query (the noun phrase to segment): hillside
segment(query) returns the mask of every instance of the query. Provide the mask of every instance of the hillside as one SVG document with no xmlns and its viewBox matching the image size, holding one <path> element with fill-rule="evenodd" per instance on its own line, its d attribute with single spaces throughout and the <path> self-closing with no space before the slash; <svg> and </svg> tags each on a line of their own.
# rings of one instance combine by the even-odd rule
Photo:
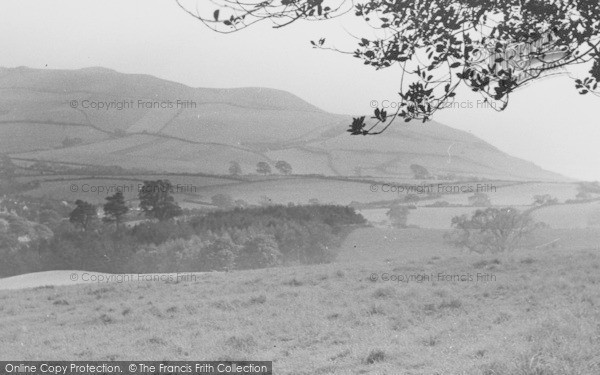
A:
<svg viewBox="0 0 600 375">
<path fill-rule="evenodd" d="M 245 173 L 254 172 L 257 161 L 287 160 L 293 167 L 295 173 L 352 176 L 410 177 L 409 165 L 416 163 L 423 165 L 435 174 L 451 174 L 513 180 L 565 180 L 562 176 L 544 170 L 531 163 L 510 156 L 472 135 L 435 122 L 407 124 L 399 123 L 383 135 L 374 137 L 352 137 L 345 131 L 352 116 L 330 114 L 287 92 L 263 88 L 217 89 L 195 88 L 145 75 L 122 74 L 105 68 L 89 68 L 77 70 L 39 70 L 20 67 L 0 69 L 0 152 L 8 153 L 15 158 L 57 161 L 96 165 L 117 165 L 140 168 L 161 172 L 226 173 L 230 162 L 239 160 Z M 78 144 L 62 144 L 65 139 L 80 139 Z M 111 108 L 90 108 L 102 104 Z"/>
<path fill-rule="evenodd" d="M 284 374 L 598 374 L 600 290 L 592 286 L 600 283 L 598 252 L 589 248 L 576 250 L 568 241 L 562 249 L 524 250 L 516 253 L 480 256 L 462 254 L 443 245 L 442 232 L 364 228 L 347 239 L 340 261 L 332 264 L 197 274 L 181 273 L 174 280 L 155 273 L 152 281 L 119 281 L 78 284 L 83 272 L 59 271 L 0 280 L 0 343 L 2 360 L 35 360 L 41 357 L 51 360 L 70 358 L 107 361 L 141 358 L 148 360 L 197 360 L 199 352 L 204 360 L 273 360 L 274 373 Z M 10 290 L 17 283 L 33 289 Z M 106 274 L 88 273 L 85 279 Z M 90 345 L 90 332 L 94 334 L 94 345 Z M 474 279 L 458 279 L 461 274 Z"/>
</svg>

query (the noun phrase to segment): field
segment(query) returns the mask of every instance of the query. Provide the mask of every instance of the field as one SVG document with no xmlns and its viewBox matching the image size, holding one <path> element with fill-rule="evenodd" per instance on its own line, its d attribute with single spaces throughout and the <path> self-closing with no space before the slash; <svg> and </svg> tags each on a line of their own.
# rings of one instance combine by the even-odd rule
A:
<svg viewBox="0 0 600 375">
<path fill-rule="evenodd" d="M 472 256 L 447 247 L 441 240 L 442 231 L 365 228 L 356 231 L 347 239 L 336 263 L 310 267 L 296 267 L 226 273 L 195 274 L 178 281 L 164 282 L 156 281 L 47 287 L 18 291 L 0 291 L 0 360 L 85 359 L 123 360 L 137 358 L 160 360 L 233 359 L 274 360 L 275 374 L 476 374 L 497 375 L 596 374 L 600 372 L 600 257 L 598 232 L 569 232 L 579 246 L 524 250 L 499 256 Z M 414 278 L 407 282 L 385 281 L 387 275 L 428 275 L 431 280 Z M 438 275 L 473 275 L 474 281 L 438 280 Z M 564 233 L 545 232 L 533 241 L 540 243 L 556 236 L 567 238 Z"/>
<path fill-rule="evenodd" d="M 393 200 L 404 200 L 408 194 L 418 195 L 423 201 L 415 203 L 419 210 L 411 211 L 408 224 L 426 228 L 446 229 L 454 215 L 472 212 L 468 199 L 478 187 L 488 187 L 487 193 L 494 206 L 509 206 L 525 208 L 532 204 L 535 195 L 549 194 L 562 202 L 576 197 L 577 183 L 500 181 L 472 182 L 459 182 L 436 180 L 422 180 L 378 177 L 348 178 L 302 175 L 273 175 L 269 176 L 249 175 L 234 177 L 218 173 L 210 176 L 172 173 L 150 173 L 146 175 L 122 176 L 99 175 L 91 176 L 53 174 L 39 175 L 27 175 L 17 178 L 21 182 L 40 181 L 40 187 L 24 193 L 30 196 L 51 198 L 69 201 L 80 199 L 97 204 L 104 202 L 105 197 L 114 193 L 105 189 L 120 187 L 125 187 L 124 194 L 127 200 L 136 200 L 138 186 L 145 180 L 168 179 L 176 186 L 180 184 L 180 191 L 174 190 L 175 199 L 188 208 L 201 207 L 210 202 L 213 195 L 228 194 L 235 200 L 240 199 L 252 204 L 259 204 L 267 197 L 271 203 L 284 204 L 305 204 L 311 199 L 316 199 L 320 202 L 346 205 L 356 202 L 370 205 L 362 213 L 374 222 L 383 222 L 387 220 L 385 213 Z M 558 218 L 548 220 L 555 225 L 567 210 L 582 217 L 574 223 L 572 227 L 586 227 L 589 216 L 600 210 L 598 205 L 583 204 L 543 210 L 549 215 L 540 215 L 541 220 L 550 215 Z M 423 207 L 437 201 L 442 201 L 466 207 Z M 474 189 L 463 193 L 446 193 L 452 189 L 469 189 Z M 438 198 L 427 198 L 427 192 L 442 193 Z M 99 186 L 103 191 L 90 191 Z M 77 191 L 71 190 L 73 184 L 77 187 Z M 404 191 L 398 192 L 399 187 L 404 187 Z M 193 203 L 203 202 L 199 206 Z M 416 190 L 424 187 L 428 189 Z"/>
</svg>

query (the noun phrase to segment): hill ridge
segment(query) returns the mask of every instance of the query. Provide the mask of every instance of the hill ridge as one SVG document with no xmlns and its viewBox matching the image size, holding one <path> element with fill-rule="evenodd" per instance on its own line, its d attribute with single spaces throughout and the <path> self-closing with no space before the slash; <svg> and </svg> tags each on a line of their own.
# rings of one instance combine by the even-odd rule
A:
<svg viewBox="0 0 600 375">
<path fill-rule="evenodd" d="M 196 88 L 145 74 L 126 74 L 102 67 L 92 67 L 75 70 L 53 69 L 0 68 L 0 89 L 3 93 L 0 103 L 0 151 L 28 159 L 63 162 L 91 160 L 95 163 L 164 171 L 226 173 L 231 160 L 240 162 L 245 171 L 254 171 L 257 162 L 289 161 L 296 173 L 347 176 L 374 175 L 411 177 L 410 164 L 421 164 L 436 175 L 476 176 L 483 178 L 534 180 L 566 180 L 563 176 L 541 169 L 534 164 L 511 156 L 468 132 L 452 128 L 432 121 L 425 124 L 399 123 L 380 136 L 362 137 L 350 136 L 346 131 L 352 116 L 329 113 L 286 91 L 259 87 L 231 88 Z M 66 138 L 82 140 L 78 145 L 63 147 Z M 448 163 L 448 148 L 452 144 L 452 163 Z M 111 102 L 112 108 L 92 108 L 91 104 L 108 106 Z M 116 108 L 127 100 L 128 107 Z M 164 159 L 156 162 L 152 159 L 157 155 Z M 159 145 L 154 144 L 157 139 L 166 140 Z"/>
</svg>

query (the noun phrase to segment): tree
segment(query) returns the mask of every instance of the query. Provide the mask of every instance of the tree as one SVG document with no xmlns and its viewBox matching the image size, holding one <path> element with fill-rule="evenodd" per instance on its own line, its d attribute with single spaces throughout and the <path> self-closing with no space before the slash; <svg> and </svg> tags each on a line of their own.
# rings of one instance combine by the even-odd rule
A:
<svg viewBox="0 0 600 375">
<path fill-rule="evenodd" d="M 242 169 L 240 163 L 236 161 L 231 161 L 230 164 L 229 170 L 228 170 L 230 175 L 234 176 L 238 176 L 242 174 Z"/>
<path fill-rule="evenodd" d="M 287 175 L 291 174 L 292 170 L 292 166 L 287 162 L 282 160 L 276 162 L 275 167 L 281 174 Z"/>
<path fill-rule="evenodd" d="M 358 45 L 354 51 L 341 51 L 324 43 L 325 38 L 310 42 L 314 48 L 333 50 L 349 54 L 375 69 L 400 68 L 399 105 L 389 115 L 384 107 L 374 109 L 373 122 L 365 123 L 365 116 L 354 118 L 349 130 L 354 135 L 380 134 L 391 125 L 396 118 L 427 121 L 436 111 L 444 108 L 456 98 L 459 87 L 465 87 L 477 93 L 496 110 L 505 110 L 509 97 L 515 90 L 563 68 L 581 64 L 588 70 L 587 77 L 575 77 L 575 88 L 583 95 L 591 93 L 598 95 L 598 83 L 600 79 L 600 3 L 592 0 L 498 0 L 494 1 L 456 0 L 430 0 L 426 1 L 404 0 L 291 0 L 215 0 L 216 8 L 205 6 L 206 11 L 188 9 L 177 0 L 181 8 L 214 30 L 225 33 L 234 32 L 264 20 L 271 20 L 277 29 L 301 20 L 326 20 L 352 12 L 373 28 L 363 37 L 358 37 Z"/>
<path fill-rule="evenodd" d="M 122 191 L 118 191 L 112 196 L 106 197 L 107 204 L 106 202 L 103 207 L 105 216 L 102 221 L 109 222 L 115 222 L 117 229 L 122 221 L 122 219 L 129 210 L 125 203 L 125 200 Z"/>
<path fill-rule="evenodd" d="M 412 164 L 410 167 L 415 179 L 427 179 L 431 177 L 429 171 L 424 167 L 420 165 L 416 164 Z"/>
<path fill-rule="evenodd" d="M 277 243 L 272 236 L 260 234 L 250 238 L 245 242 L 238 258 L 236 261 L 238 268 L 247 269 L 263 268 L 275 266 L 280 262 L 281 256 Z"/>
<path fill-rule="evenodd" d="M 235 244 L 231 239 L 223 238 L 218 238 L 203 249 L 205 265 L 209 270 L 223 271 L 227 271 L 234 268 L 235 264 L 235 259 L 240 251 L 241 246 Z"/>
<path fill-rule="evenodd" d="M 488 208 L 484 210 L 477 210 L 470 219 L 465 215 L 453 217 L 451 224 L 455 231 L 445 234 L 446 240 L 453 245 L 460 248 L 465 248 L 472 252 L 482 253 L 489 252 L 495 253 L 513 250 L 518 246 L 524 237 L 540 227 L 540 224 L 535 223 L 531 217 L 529 211 L 521 212 L 513 208 Z"/>
<path fill-rule="evenodd" d="M 480 207 L 490 206 L 491 205 L 491 201 L 488 195 L 484 193 L 480 192 L 476 192 L 476 193 L 468 198 L 469 203 L 471 206 Z"/>
<path fill-rule="evenodd" d="M 394 205 L 388 210 L 386 214 L 389 218 L 392 224 L 392 226 L 400 228 L 405 228 L 407 225 L 407 220 L 409 212 L 409 209 L 405 206 L 398 205 Z"/>
<path fill-rule="evenodd" d="M 271 169 L 270 165 L 266 162 L 258 162 L 257 165 L 257 172 L 264 175 L 271 174 Z"/>
<path fill-rule="evenodd" d="M 89 229 L 91 225 L 98 217 L 96 207 L 90 203 L 80 200 L 75 201 L 76 208 L 69 214 L 69 221 L 77 226 L 80 226 L 85 232 Z"/>
<path fill-rule="evenodd" d="M 182 215 L 182 210 L 176 202 L 171 194 L 172 186 L 169 180 L 157 180 L 155 181 L 144 181 L 144 183 L 138 194 L 140 202 L 139 206 L 146 215 L 146 216 L 163 221 Z"/>
</svg>

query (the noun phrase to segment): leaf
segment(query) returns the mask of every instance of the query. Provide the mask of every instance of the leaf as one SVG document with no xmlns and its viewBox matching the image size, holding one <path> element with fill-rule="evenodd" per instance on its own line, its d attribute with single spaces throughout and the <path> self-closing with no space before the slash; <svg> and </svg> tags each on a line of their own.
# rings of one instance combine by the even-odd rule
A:
<svg viewBox="0 0 600 375">
<path fill-rule="evenodd" d="M 216 22 L 217 20 L 218 22 L 220 10 L 218 9 L 214 11 L 213 16 Z"/>
</svg>

